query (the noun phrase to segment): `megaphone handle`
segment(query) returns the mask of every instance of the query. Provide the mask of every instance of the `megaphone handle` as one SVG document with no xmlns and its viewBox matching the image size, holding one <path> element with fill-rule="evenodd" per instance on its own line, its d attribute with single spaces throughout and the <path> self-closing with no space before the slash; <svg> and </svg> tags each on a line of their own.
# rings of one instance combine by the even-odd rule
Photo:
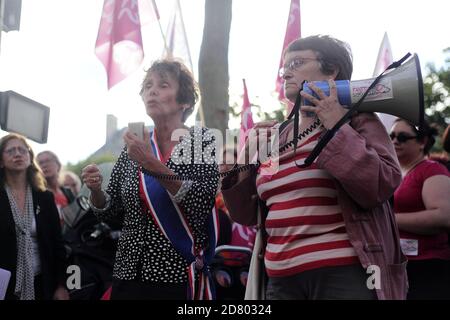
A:
<svg viewBox="0 0 450 320">
<path fill-rule="evenodd" d="M 361 104 L 369 93 L 381 79 L 387 70 L 400 66 L 400 65 L 412 54 L 408 53 L 399 60 L 393 63 L 375 79 L 364 93 L 363 95 L 349 110 L 335 125 L 332 129 L 328 130 L 320 140 L 311 152 L 309 156 L 305 159 L 304 164 L 300 165 L 295 164 L 300 168 L 304 168 L 310 166 L 318 156 L 324 148 L 333 137 L 339 128 L 348 120 Z M 295 146 L 294 148 L 294 155 L 295 153 Z"/>
</svg>

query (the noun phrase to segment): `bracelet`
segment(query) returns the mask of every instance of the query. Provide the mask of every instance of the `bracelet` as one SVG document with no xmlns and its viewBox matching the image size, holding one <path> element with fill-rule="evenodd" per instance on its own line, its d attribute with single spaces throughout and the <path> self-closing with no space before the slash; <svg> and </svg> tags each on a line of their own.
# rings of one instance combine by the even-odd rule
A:
<svg viewBox="0 0 450 320">
<path fill-rule="evenodd" d="M 100 213 L 105 211 L 109 209 L 111 205 L 111 196 L 106 192 L 102 190 L 103 194 L 105 197 L 105 207 L 103 208 L 98 208 L 93 205 L 93 204 L 91 200 L 92 194 L 91 192 L 90 196 L 88 200 L 89 206 L 95 213 Z"/>
</svg>

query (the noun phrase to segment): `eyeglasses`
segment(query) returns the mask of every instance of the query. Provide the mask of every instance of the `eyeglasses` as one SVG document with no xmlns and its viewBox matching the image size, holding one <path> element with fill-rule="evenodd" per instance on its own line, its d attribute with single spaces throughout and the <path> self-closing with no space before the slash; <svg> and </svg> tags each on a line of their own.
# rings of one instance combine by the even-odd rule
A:
<svg viewBox="0 0 450 320">
<path fill-rule="evenodd" d="M 20 147 L 12 147 L 3 151 L 9 156 L 13 156 L 16 154 L 16 150 L 20 155 L 25 155 L 29 152 L 28 151 L 26 148 Z"/>
<path fill-rule="evenodd" d="M 42 159 L 37 159 L 37 161 L 39 165 L 39 166 L 43 166 L 51 163 L 56 162 L 55 159 L 49 158 L 46 158 Z"/>
<path fill-rule="evenodd" d="M 306 64 L 307 61 L 318 61 L 318 59 L 312 58 L 297 58 L 286 64 L 279 70 L 279 76 L 282 78 L 285 74 L 287 70 L 293 71 L 305 64 Z"/>
<path fill-rule="evenodd" d="M 403 132 L 399 132 L 397 135 L 395 132 L 392 132 L 390 135 L 391 140 L 393 140 L 396 138 L 399 143 L 403 143 L 407 141 L 412 139 L 416 139 L 418 137 L 416 136 L 411 136 Z"/>
</svg>

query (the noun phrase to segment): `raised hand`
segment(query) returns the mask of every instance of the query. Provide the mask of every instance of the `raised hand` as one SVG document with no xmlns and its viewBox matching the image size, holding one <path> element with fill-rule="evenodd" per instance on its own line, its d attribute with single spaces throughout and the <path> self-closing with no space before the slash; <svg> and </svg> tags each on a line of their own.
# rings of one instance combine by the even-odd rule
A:
<svg viewBox="0 0 450 320">
<path fill-rule="evenodd" d="M 81 177 L 84 184 L 92 191 L 100 191 L 103 179 L 99 169 L 96 164 L 92 164 L 88 165 L 82 169 Z"/>
<path fill-rule="evenodd" d="M 303 91 L 301 92 L 301 96 L 306 99 L 310 101 L 315 106 L 301 106 L 301 112 L 312 112 L 316 114 L 322 123 L 324 127 L 328 130 L 334 127 L 335 124 L 344 116 L 347 111 L 339 102 L 338 99 L 336 84 L 333 80 L 329 80 L 330 95 L 328 96 L 319 88 L 313 83 L 308 84 L 309 88 L 315 93 L 316 93 L 319 98 L 317 98 Z"/>
</svg>

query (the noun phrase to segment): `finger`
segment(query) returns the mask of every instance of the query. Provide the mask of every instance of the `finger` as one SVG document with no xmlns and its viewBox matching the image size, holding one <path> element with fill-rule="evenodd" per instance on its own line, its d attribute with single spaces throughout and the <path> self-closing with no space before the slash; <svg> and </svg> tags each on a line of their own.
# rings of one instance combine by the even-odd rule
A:
<svg viewBox="0 0 450 320">
<path fill-rule="evenodd" d="M 88 180 L 90 184 L 95 186 L 96 185 L 100 185 L 102 180 L 101 181 L 101 177 L 95 176 L 97 177 L 92 177 L 88 178 Z"/>
<path fill-rule="evenodd" d="M 99 171 L 94 171 L 92 172 L 85 172 L 81 174 L 82 179 L 85 179 L 93 176 L 99 173 L 97 172 Z"/>
<path fill-rule="evenodd" d="M 86 169 L 85 171 L 84 169 L 84 173 L 92 174 L 93 173 L 99 172 L 99 170 L 97 166 L 95 164 L 94 166 L 87 168 Z"/>
<path fill-rule="evenodd" d="M 300 93 L 303 98 L 309 101 L 313 104 L 317 106 L 318 104 L 319 106 L 320 100 L 315 97 L 314 96 L 303 91 Z"/>
<path fill-rule="evenodd" d="M 86 167 L 84 167 L 82 171 L 85 172 L 93 172 L 97 170 L 98 170 L 98 168 L 96 164 L 91 164 L 87 165 Z"/>
<path fill-rule="evenodd" d="M 277 122 L 276 120 L 268 120 L 266 121 L 258 122 L 254 127 L 255 129 L 260 128 L 270 127 L 274 126 Z"/>
<path fill-rule="evenodd" d="M 311 82 L 312 83 L 308 83 L 308 87 L 314 92 L 315 92 L 317 96 L 321 99 L 325 99 L 327 97 L 323 91 L 313 83 Z"/>
<path fill-rule="evenodd" d="M 84 174 L 82 174 L 81 177 L 84 182 L 88 181 L 92 176 L 92 174 L 88 173 Z"/>
<path fill-rule="evenodd" d="M 312 112 L 316 114 L 317 114 L 318 110 L 317 107 L 309 106 L 301 106 L 300 110 L 303 112 Z"/>
<path fill-rule="evenodd" d="M 256 132 L 257 137 L 264 135 L 270 136 L 271 134 L 271 128 L 273 127 L 266 127 L 262 128 L 258 128 L 255 130 Z"/>
<path fill-rule="evenodd" d="M 131 142 L 133 137 L 132 137 L 133 135 L 129 132 L 128 131 L 124 134 L 123 138 L 126 144 L 127 143 L 128 145 L 128 142 Z"/>
<path fill-rule="evenodd" d="M 328 80 L 328 82 L 330 90 L 330 97 L 335 98 L 337 98 L 337 87 L 335 81 L 333 79 L 329 79 L 331 80 Z"/>
</svg>

